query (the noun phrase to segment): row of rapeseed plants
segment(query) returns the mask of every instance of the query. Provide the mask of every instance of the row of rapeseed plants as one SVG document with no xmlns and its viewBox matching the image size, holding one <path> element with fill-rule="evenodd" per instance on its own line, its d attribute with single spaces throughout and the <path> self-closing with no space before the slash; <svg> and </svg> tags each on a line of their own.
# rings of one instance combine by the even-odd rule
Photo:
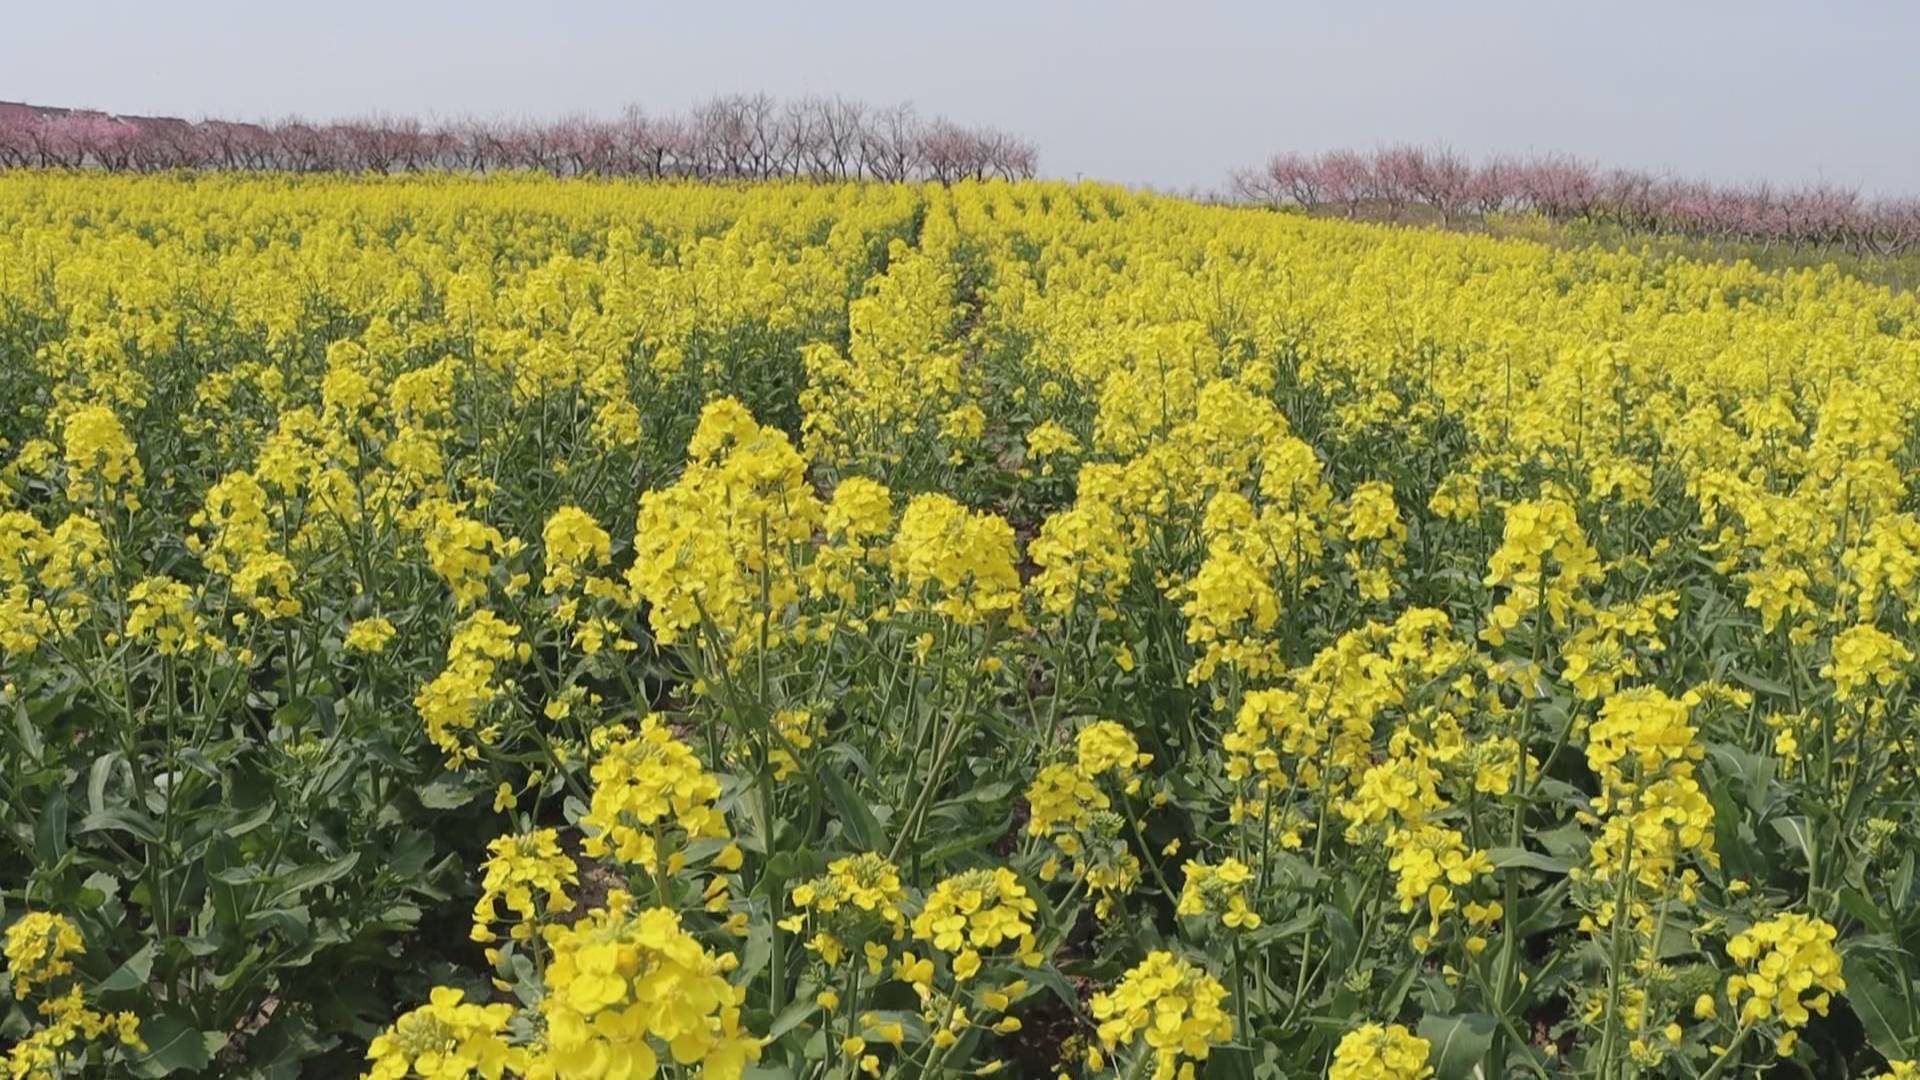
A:
<svg viewBox="0 0 1920 1080">
<path fill-rule="evenodd" d="M 1078 1075 L 1369 1078 L 1920 1076 L 1920 807 L 1914 627 L 1920 619 L 1920 305 L 1848 278 L 1290 218 L 1078 185 L 704 187 L 537 179 L 141 178 L 14 173 L 0 178 L 0 1032 L 8 1075 L 513 1077 Z"/>
</svg>

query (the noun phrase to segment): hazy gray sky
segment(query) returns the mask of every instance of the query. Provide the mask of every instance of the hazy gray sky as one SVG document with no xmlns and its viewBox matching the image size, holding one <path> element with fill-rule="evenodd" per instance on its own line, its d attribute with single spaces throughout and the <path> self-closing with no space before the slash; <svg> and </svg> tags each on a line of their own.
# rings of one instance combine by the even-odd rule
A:
<svg viewBox="0 0 1920 1080">
<path fill-rule="evenodd" d="M 185 116 L 348 116 L 383 110 L 431 116 L 614 113 L 630 101 L 663 112 L 718 92 L 835 93 L 879 103 L 910 99 L 923 112 L 1010 128 L 1038 142 L 1044 172 L 1177 187 L 1218 185 L 1229 170 L 1283 147 L 1310 150 L 1395 142 L 1447 143 L 1465 152 L 1564 150 L 1597 160 L 1725 180 L 1826 178 L 1879 191 L 1920 192 L 1920 4 L 1911 0 L 1511 2 L 1103 3 L 967 0 L 935 4 L 746 1 L 654 3 L 397 0 L 0 1 L 0 99 Z"/>
</svg>

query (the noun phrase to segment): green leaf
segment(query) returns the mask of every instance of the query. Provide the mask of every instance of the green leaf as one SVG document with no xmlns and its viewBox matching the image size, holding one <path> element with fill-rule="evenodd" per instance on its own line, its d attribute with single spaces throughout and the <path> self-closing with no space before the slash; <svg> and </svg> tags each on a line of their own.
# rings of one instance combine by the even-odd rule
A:
<svg viewBox="0 0 1920 1080">
<path fill-rule="evenodd" d="M 214 984 L 215 988 L 224 993 L 240 983 L 247 975 L 266 951 L 260 944 L 254 944 L 232 969 L 216 973 Z"/>
<path fill-rule="evenodd" d="M 1418 965 L 1408 964 L 1403 966 L 1400 974 L 1391 986 L 1382 1000 L 1379 1011 L 1383 1016 L 1398 1013 L 1421 970 Z"/>
<path fill-rule="evenodd" d="M 856 849 L 879 850 L 882 843 L 882 831 L 878 821 L 864 799 L 859 796 L 846 776 L 836 769 L 822 769 L 820 775 L 829 797 L 839 812 L 842 829 Z"/>
<path fill-rule="evenodd" d="M 1359 949 L 1359 937 L 1357 928 L 1347 914 L 1331 905 L 1321 905 L 1319 913 L 1328 933 L 1327 951 L 1331 970 L 1342 971 L 1350 966 Z"/>
<path fill-rule="evenodd" d="M 1274 883 L 1282 889 L 1304 892 L 1315 890 L 1326 877 L 1308 861 L 1290 852 L 1278 851 L 1273 854 L 1270 865 Z"/>
<path fill-rule="evenodd" d="M 244 1074 L 256 1080 L 298 1080 L 302 1075 L 302 1063 L 318 1057 L 331 1047 L 335 1040 L 318 1038 L 311 1020 L 300 1010 L 282 1009 L 258 1032 L 247 1039 L 244 1045 L 249 1068 Z"/>
<path fill-rule="evenodd" d="M 770 1041 L 775 1040 L 797 1027 L 810 1016 L 819 1011 L 821 1007 L 810 999 L 791 1003 L 774 1022 L 769 1029 L 766 1038 Z"/>
<path fill-rule="evenodd" d="M 1251 1049 L 1244 1046 L 1224 1046 L 1216 1049 L 1208 1058 L 1203 1075 L 1209 1080 L 1253 1080 L 1255 1063 Z"/>
<path fill-rule="evenodd" d="M 268 904 L 276 905 L 308 890 L 327 884 L 344 876 L 352 870 L 359 860 L 359 852 L 355 851 L 324 863 L 318 863 L 305 866 L 279 878 L 276 890 L 269 895 Z"/>
<path fill-rule="evenodd" d="M 240 892 L 240 887 L 253 884 L 251 880 L 235 882 L 234 877 L 248 878 L 255 872 L 252 864 L 241 862 L 238 844 L 228 838 L 220 837 L 209 843 L 203 863 L 209 879 L 208 889 L 215 925 L 226 931 L 238 932 L 243 916 L 243 903 Z"/>
<path fill-rule="evenodd" d="M 1735 779 L 1745 796 L 1747 807 L 1757 815 L 1762 815 L 1772 790 L 1777 767 L 1775 760 L 1771 755 L 1757 753 L 1747 749 L 1718 743 L 1707 745 L 1708 752 L 1718 768 Z"/>
<path fill-rule="evenodd" d="M 1007 798 L 1015 786 L 1007 781 L 980 784 L 965 791 L 936 805 L 936 810 L 946 807 L 961 806 L 966 804 L 997 803 Z"/>
<path fill-rule="evenodd" d="M 772 949 L 772 929 L 770 923 L 764 920 L 756 920 L 749 924 L 748 933 L 740 954 L 739 978 L 742 984 L 748 984 L 770 964 Z"/>
<path fill-rule="evenodd" d="M 1490 864 L 1495 868 L 1520 867 L 1552 874 L 1566 874 L 1573 866 L 1571 860 L 1530 851 L 1523 848 L 1502 846 L 1491 849 L 1487 853 Z"/>
<path fill-rule="evenodd" d="M 147 843 L 159 843 L 160 837 L 151 816 L 128 807 L 110 807 L 99 811 L 91 812 L 82 818 L 74 832 L 81 833 L 100 831 L 116 831 L 125 832 Z"/>
<path fill-rule="evenodd" d="M 1814 852 L 1814 841 L 1810 831 L 1807 818 L 1803 816 L 1774 818 L 1770 823 L 1777 833 L 1793 848 L 1799 851 L 1806 865 L 1811 866 Z"/>
<path fill-rule="evenodd" d="M 775 852 L 767 861 L 765 876 L 776 889 L 788 881 L 797 880 L 811 875 L 825 861 L 817 858 L 810 848 L 801 848 Z"/>
<path fill-rule="evenodd" d="M 249 930 L 253 932 L 277 931 L 293 942 L 303 943 L 311 937 L 312 916 L 310 911 L 305 905 L 286 908 L 277 908 L 253 911 L 245 917 Z"/>
<path fill-rule="evenodd" d="M 76 898 L 76 902 L 83 910 L 92 911 L 101 909 L 118 895 L 120 884 L 118 879 L 102 871 L 95 871 L 86 878 Z"/>
<path fill-rule="evenodd" d="M 193 1023 L 189 1014 L 182 1012 L 169 1012 L 142 1021 L 139 1034 L 149 1048 L 147 1052 L 132 1059 L 131 1068 L 135 1075 L 143 1077 L 159 1077 L 182 1071 L 201 1071 L 209 1065 L 212 1058 L 206 1036 Z"/>
<path fill-rule="evenodd" d="M 36 724 L 25 707 L 17 707 L 14 711 L 15 728 L 28 762 L 38 763 L 43 759 L 44 747 Z"/>
<path fill-rule="evenodd" d="M 277 806 L 275 800 L 267 799 L 252 811 L 242 812 L 236 821 L 222 830 L 228 838 L 238 838 L 265 824 L 272 816 Z"/>
<path fill-rule="evenodd" d="M 1881 969 L 1858 955 L 1848 955 L 1843 961 L 1843 973 L 1847 985 L 1846 997 L 1873 1047 L 1891 1060 L 1910 1058 L 1909 1047 L 1914 1045 L 1916 1023 L 1914 1015 L 1898 992 L 1883 981 Z"/>
<path fill-rule="evenodd" d="M 1028 977 L 1032 982 L 1047 989 L 1071 1012 L 1077 1015 L 1082 1011 L 1082 1003 L 1078 994 L 1074 988 L 1057 970 L 1049 965 L 1035 970 Z"/>
<path fill-rule="evenodd" d="M 260 883 L 265 877 L 254 863 L 242 863 L 237 865 L 221 867 L 209 870 L 209 876 L 213 881 L 230 886 L 250 886 Z"/>
<path fill-rule="evenodd" d="M 1435 1068 L 1436 1080 L 1470 1080 L 1475 1077 L 1491 1047 L 1497 1023 L 1492 1016 L 1479 1013 L 1468 1013 L 1455 1016 L 1430 1015 L 1423 1018 L 1418 1025 L 1418 1035 L 1429 1042 L 1431 1048 L 1429 1062 Z"/>
<path fill-rule="evenodd" d="M 1849 885 L 1836 890 L 1835 899 L 1840 908 L 1877 932 L 1891 934 L 1893 930 L 1889 920 L 1866 894 L 1856 887 Z"/>
<path fill-rule="evenodd" d="M 1012 817 L 1010 813 L 987 825 L 969 832 L 958 833 L 944 842 L 929 848 L 919 855 L 923 862 L 937 864 L 960 852 L 981 850 L 998 838 L 1005 836 L 1012 823 Z"/>
<path fill-rule="evenodd" d="M 55 787 L 49 795 L 35 828 L 35 852 L 43 867 L 49 868 L 59 863 L 64 857 L 68 848 L 68 828 L 69 802 L 66 790 L 62 787 Z"/>
<path fill-rule="evenodd" d="M 1745 827 L 1745 818 L 1728 785 L 1714 784 L 1706 790 L 1714 811 L 1713 824 L 1716 846 L 1721 856 L 1724 872 L 1730 877 L 1751 877 L 1765 875 L 1774 863 L 1771 854 L 1762 851 L 1751 829 Z"/>
<path fill-rule="evenodd" d="M 1589 809 L 1590 801 L 1588 794 L 1565 781 L 1550 777 L 1544 777 L 1538 782 L 1537 789 L 1539 795 L 1553 805 L 1563 806 L 1578 810 Z"/>
<path fill-rule="evenodd" d="M 155 943 L 150 941 L 96 985 L 100 992 L 118 992 L 136 990 L 146 985 L 154 962 Z"/>
<path fill-rule="evenodd" d="M 451 810 L 463 807 L 479 795 L 481 788 L 465 785 L 453 777 L 442 775 L 418 790 L 418 798 L 423 807 L 434 810 Z"/>
<path fill-rule="evenodd" d="M 1734 670 L 1728 673 L 1736 681 L 1754 691 L 1789 700 L 1793 696 L 1790 688 L 1780 682 L 1739 670 Z"/>
<path fill-rule="evenodd" d="M 109 751 L 95 759 L 90 768 L 87 788 L 88 798 L 88 809 L 90 813 L 99 813 L 107 808 L 105 793 L 115 765 L 122 761 L 119 751 Z"/>
</svg>

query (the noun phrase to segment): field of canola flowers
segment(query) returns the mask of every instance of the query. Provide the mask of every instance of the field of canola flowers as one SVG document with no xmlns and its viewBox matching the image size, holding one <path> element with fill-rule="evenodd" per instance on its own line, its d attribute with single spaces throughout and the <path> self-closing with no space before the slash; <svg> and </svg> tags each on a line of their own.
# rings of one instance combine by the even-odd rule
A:
<svg viewBox="0 0 1920 1080">
<path fill-rule="evenodd" d="M 710 187 L 551 180 L 138 178 L 17 173 L 0 179 L 0 1031 L 10 1075 L 559 1077 L 738 1076 L 1679 1077 L 1920 1075 L 1914 622 L 1920 619 L 1920 306 L 1830 271 L 1787 274 L 1209 207 L 1086 184 Z"/>
</svg>

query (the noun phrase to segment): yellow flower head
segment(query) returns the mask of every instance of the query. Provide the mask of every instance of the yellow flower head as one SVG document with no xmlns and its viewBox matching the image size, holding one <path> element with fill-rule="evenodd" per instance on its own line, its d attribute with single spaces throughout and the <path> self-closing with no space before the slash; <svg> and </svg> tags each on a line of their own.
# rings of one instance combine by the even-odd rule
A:
<svg viewBox="0 0 1920 1080">
<path fill-rule="evenodd" d="M 1818 918 L 1790 911 L 1735 935 L 1727 944 L 1727 954 L 1741 969 L 1728 979 L 1726 990 L 1729 1002 L 1738 1007 L 1741 1024 L 1771 1022 L 1797 1029 L 1808 1023 L 1811 1013 L 1826 1014 L 1832 995 L 1846 990 L 1840 957 L 1833 944 L 1838 933 L 1833 926 Z"/>
<path fill-rule="evenodd" d="M 1423 1080 L 1435 1072 L 1429 1064 L 1430 1044 L 1401 1025 L 1366 1024 L 1345 1034 L 1336 1048 L 1333 1064 L 1327 1080 Z"/>
<path fill-rule="evenodd" d="M 1090 1005 L 1100 1043 L 1111 1053 L 1131 1046 L 1137 1037 L 1142 1039 L 1153 1064 L 1155 1080 L 1170 1080 L 1181 1067 L 1182 1059 L 1189 1063 L 1206 1061 L 1213 1046 L 1230 1042 L 1234 1033 L 1233 1018 L 1223 1005 L 1228 993 L 1223 985 L 1204 970 L 1169 952 L 1157 951 L 1126 973 L 1112 990 L 1094 995 Z"/>
<path fill-rule="evenodd" d="M 7 928 L 4 947 L 7 971 L 12 980 L 15 998 L 23 1000 L 34 987 L 46 985 L 73 972 L 73 958 L 85 955 L 85 946 L 76 926 L 65 917 L 51 912 L 38 911 L 27 913 Z"/>
</svg>

